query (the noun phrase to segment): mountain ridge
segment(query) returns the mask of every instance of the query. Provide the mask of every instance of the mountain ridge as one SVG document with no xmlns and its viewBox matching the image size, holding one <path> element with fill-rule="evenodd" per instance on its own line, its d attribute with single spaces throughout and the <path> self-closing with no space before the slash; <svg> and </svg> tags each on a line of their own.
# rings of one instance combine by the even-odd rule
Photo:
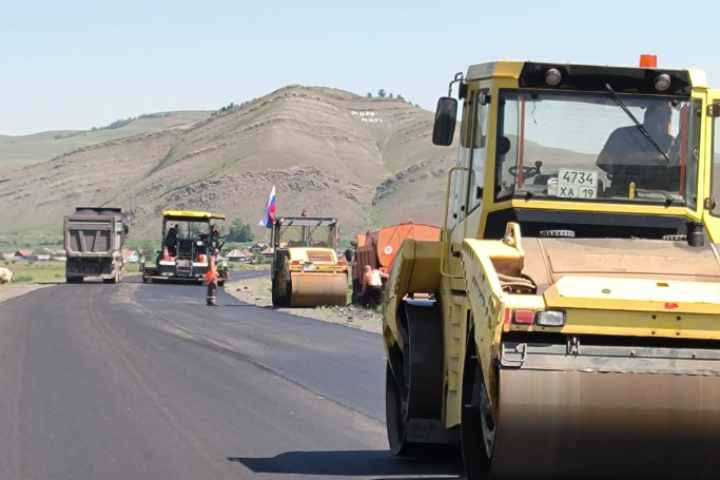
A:
<svg viewBox="0 0 720 480">
<path fill-rule="evenodd" d="M 0 201 L 8 206 L 0 212 L 0 231 L 42 227 L 59 229 L 62 217 L 78 205 L 120 206 L 130 212 L 133 234 L 143 238 L 159 237 L 160 212 L 167 207 L 219 210 L 252 224 L 260 217 L 267 194 L 274 184 L 278 189 L 278 213 L 292 216 L 304 209 L 310 214 L 338 216 L 344 237 L 378 223 L 409 220 L 437 223 L 441 205 L 428 205 L 419 210 L 403 209 L 417 199 L 433 198 L 406 182 L 377 200 L 377 188 L 399 175 L 403 178 L 433 164 L 435 173 L 422 179 L 435 180 L 422 188 L 444 189 L 443 174 L 455 152 L 431 144 L 432 114 L 399 99 L 369 98 L 334 88 L 293 85 L 191 123 L 85 145 L 47 160 L 0 173 Z"/>
</svg>

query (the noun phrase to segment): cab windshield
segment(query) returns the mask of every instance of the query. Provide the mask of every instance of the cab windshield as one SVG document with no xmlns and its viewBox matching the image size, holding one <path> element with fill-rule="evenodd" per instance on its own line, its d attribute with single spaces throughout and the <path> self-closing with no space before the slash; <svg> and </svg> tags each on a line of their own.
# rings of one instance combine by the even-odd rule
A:
<svg viewBox="0 0 720 480">
<path fill-rule="evenodd" d="M 609 93 L 579 93 L 500 90 L 495 193 L 497 200 L 512 197 L 661 203 L 696 205 L 700 103 L 681 97 L 619 94 L 615 97 Z"/>
<path fill-rule="evenodd" d="M 330 223 L 322 220 L 300 219 L 283 219 L 283 221 L 277 225 L 275 236 L 276 245 L 281 248 L 296 247 L 311 247 L 334 248 L 335 244 L 335 222 Z"/>
</svg>

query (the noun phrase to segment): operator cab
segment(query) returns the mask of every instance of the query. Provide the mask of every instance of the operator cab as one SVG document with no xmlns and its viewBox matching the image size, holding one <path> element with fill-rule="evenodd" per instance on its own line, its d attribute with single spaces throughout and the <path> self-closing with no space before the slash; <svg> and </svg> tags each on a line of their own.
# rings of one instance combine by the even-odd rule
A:
<svg viewBox="0 0 720 480">
<path fill-rule="evenodd" d="M 310 247 L 336 249 L 336 239 L 337 219 L 328 217 L 315 217 L 299 216 L 297 217 L 280 217 L 273 223 L 272 240 L 273 247 L 283 249 L 297 247 Z"/>
<path fill-rule="evenodd" d="M 653 238 L 686 234 L 700 221 L 698 194 L 703 102 L 692 94 L 694 84 L 702 86 L 702 76 L 691 71 L 511 62 L 499 62 L 470 67 L 466 78 L 459 74 L 450 85 L 460 83 L 459 94 L 464 103 L 459 160 L 452 174 L 446 226 L 451 229 L 465 220 L 478 227 L 479 238 L 501 238 L 509 221 L 520 222 L 524 236 L 536 236 L 548 231 L 569 230 L 579 237 L 630 237 Z M 456 101 L 448 96 L 439 100 L 433 139 L 437 145 L 450 145 L 454 135 Z"/>
</svg>

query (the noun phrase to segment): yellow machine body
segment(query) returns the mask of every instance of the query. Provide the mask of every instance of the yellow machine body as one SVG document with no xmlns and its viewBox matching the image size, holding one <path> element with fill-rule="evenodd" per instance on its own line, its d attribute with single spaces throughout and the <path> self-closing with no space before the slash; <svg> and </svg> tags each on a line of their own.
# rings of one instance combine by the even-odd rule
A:
<svg viewBox="0 0 720 480">
<path fill-rule="evenodd" d="M 271 273 L 272 277 L 273 303 L 277 306 L 310 307 L 326 305 L 331 306 L 347 305 L 348 287 L 348 266 L 345 258 L 339 258 L 334 248 L 336 236 L 335 232 L 336 220 L 331 218 L 299 217 L 281 217 L 276 222 L 273 232 L 273 244 L 275 251 Z"/>
<path fill-rule="evenodd" d="M 532 477 L 559 476 L 667 476 L 681 478 L 712 478 L 720 462 L 714 450 L 720 439 L 720 222 L 720 134 L 719 92 L 708 89 L 702 72 L 510 62 L 497 62 L 472 66 L 463 78 L 457 77 L 463 102 L 458 165 L 449 172 L 443 236 L 440 242 L 405 242 L 394 261 L 384 308 L 383 337 L 388 359 L 388 435 L 393 453 L 404 454 L 423 444 L 460 444 L 470 479 L 487 475 Z M 556 98 L 583 103 L 583 95 L 597 97 L 598 104 L 635 128 L 620 106 L 667 101 L 679 119 L 675 124 L 680 151 L 673 170 L 682 183 L 676 195 L 658 194 L 635 180 L 615 189 L 629 171 L 602 163 L 609 139 L 597 160 L 574 143 L 575 151 L 545 150 L 526 140 Z M 586 171 L 605 178 L 594 181 L 587 198 L 564 198 L 559 193 L 567 168 L 542 176 L 543 163 L 552 167 L 564 155 L 587 159 Z M 505 156 L 511 154 L 514 171 L 537 177 L 523 180 L 515 174 L 511 188 L 502 180 L 509 177 Z M 658 78 L 667 73 L 672 92 L 658 92 Z M 523 148 L 545 162 L 523 165 Z M 560 142 L 568 133 L 550 130 L 546 137 Z M 417 293 L 430 294 L 434 302 L 416 301 Z M 518 127 L 511 136 L 506 129 L 516 118 Z M 506 112 L 514 100 L 517 112 L 512 116 Z M 651 143 L 642 146 L 657 155 Z"/>
</svg>

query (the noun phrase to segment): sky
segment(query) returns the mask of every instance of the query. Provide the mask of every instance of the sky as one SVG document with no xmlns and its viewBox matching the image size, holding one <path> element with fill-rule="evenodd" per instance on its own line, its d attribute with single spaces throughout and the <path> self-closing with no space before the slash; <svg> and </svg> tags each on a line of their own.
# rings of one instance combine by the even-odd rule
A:
<svg viewBox="0 0 720 480">
<path fill-rule="evenodd" d="M 720 86 L 720 62 L 717 21 L 720 1 L 687 2 L 681 11 L 675 3 L 606 0 L 591 7 L 577 1 L 556 0 L 551 2 L 426 1 L 414 0 L 344 2 L 340 1 L 146 0 L 103 1 L 0 0 L 0 134 L 25 134 L 47 130 L 86 129 L 138 114 L 175 110 L 210 110 L 257 97 L 289 84 L 328 86 L 363 94 L 383 88 L 431 110 L 455 72 L 466 71 L 468 65 L 501 59 L 569 62 L 608 65 L 636 65 L 641 52 L 658 54 L 659 66 L 677 68 L 697 67 L 706 70 L 710 84 Z"/>
</svg>

